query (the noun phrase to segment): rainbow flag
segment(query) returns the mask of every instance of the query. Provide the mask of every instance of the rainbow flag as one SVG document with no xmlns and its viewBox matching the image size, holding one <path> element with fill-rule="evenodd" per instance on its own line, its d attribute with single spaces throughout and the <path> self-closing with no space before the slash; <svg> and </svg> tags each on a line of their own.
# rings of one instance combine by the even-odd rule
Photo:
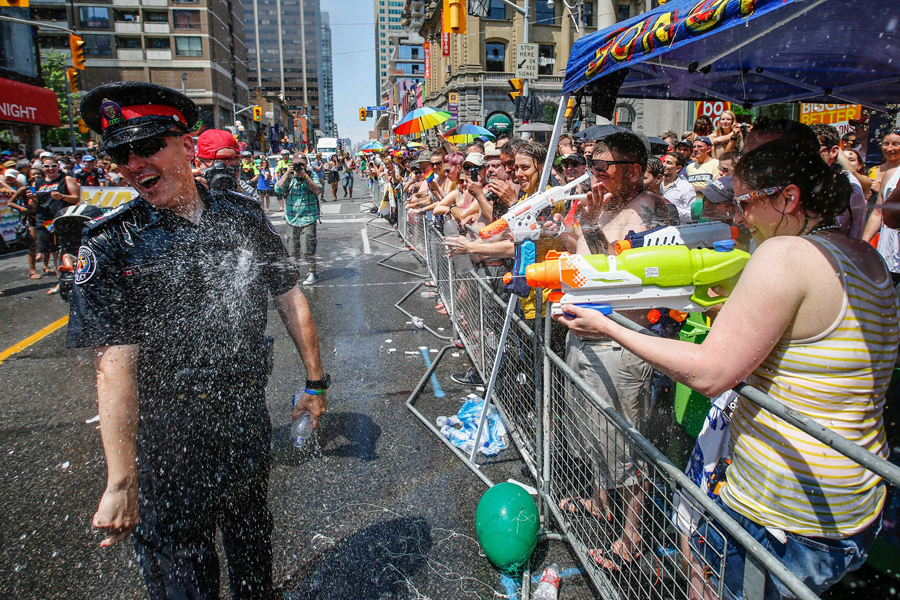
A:
<svg viewBox="0 0 900 600">
<path fill-rule="evenodd" d="M 425 178 L 425 181 L 430 182 L 434 181 L 435 177 L 434 169 L 430 169 Z"/>
</svg>

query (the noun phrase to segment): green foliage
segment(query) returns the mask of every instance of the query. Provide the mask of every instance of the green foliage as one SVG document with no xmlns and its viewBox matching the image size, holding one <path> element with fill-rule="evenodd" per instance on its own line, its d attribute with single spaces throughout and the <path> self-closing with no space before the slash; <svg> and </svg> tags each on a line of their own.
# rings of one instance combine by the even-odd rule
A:
<svg viewBox="0 0 900 600">
<path fill-rule="evenodd" d="M 42 64 L 42 73 L 46 87 L 53 90 L 57 95 L 62 126 L 58 128 L 43 128 L 42 140 L 44 146 L 67 146 L 71 143 L 66 95 L 66 70 L 69 60 L 69 53 L 56 51 L 41 52 Z M 72 94 L 73 118 L 77 121 L 80 116 L 79 112 L 80 94 Z M 80 140 L 84 136 L 79 136 L 76 123 L 76 140 Z"/>
</svg>

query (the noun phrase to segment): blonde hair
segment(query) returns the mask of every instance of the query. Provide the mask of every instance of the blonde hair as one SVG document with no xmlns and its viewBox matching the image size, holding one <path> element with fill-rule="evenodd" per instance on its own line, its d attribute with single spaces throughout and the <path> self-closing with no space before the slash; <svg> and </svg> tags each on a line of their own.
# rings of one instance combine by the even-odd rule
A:
<svg viewBox="0 0 900 600">
<path fill-rule="evenodd" d="M 737 124 L 737 119 L 736 115 L 733 111 L 729 110 L 725 110 L 720 115 L 718 123 L 716 127 L 715 136 L 721 136 L 732 133 L 729 131 L 723 131 L 721 127 L 721 117 L 727 114 L 731 116 L 732 120 L 732 125 Z"/>
</svg>

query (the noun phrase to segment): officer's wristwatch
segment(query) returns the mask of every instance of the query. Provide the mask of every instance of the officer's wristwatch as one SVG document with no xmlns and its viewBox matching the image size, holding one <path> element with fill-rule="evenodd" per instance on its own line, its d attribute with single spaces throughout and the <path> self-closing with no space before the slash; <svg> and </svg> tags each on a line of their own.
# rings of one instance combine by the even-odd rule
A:
<svg viewBox="0 0 900 600">
<path fill-rule="evenodd" d="M 327 390 L 331 382 L 331 375 L 326 373 L 323 379 L 317 380 L 311 380 L 307 379 L 305 386 L 307 389 L 314 390 Z"/>
</svg>

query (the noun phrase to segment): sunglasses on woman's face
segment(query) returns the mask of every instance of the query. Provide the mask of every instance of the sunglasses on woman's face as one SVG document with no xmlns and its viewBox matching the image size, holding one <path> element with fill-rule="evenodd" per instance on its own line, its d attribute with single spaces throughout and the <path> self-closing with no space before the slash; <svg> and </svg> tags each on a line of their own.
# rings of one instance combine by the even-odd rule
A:
<svg viewBox="0 0 900 600">
<path fill-rule="evenodd" d="M 181 137 L 181 133 L 165 133 L 160 135 L 116 146 L 107 150 L 108 155 L 117 163 L 122 164 L 127 163 L 131 153 L 142 158 L 149 158 L 168 146 L 165 137 Z"/>
</svg>

